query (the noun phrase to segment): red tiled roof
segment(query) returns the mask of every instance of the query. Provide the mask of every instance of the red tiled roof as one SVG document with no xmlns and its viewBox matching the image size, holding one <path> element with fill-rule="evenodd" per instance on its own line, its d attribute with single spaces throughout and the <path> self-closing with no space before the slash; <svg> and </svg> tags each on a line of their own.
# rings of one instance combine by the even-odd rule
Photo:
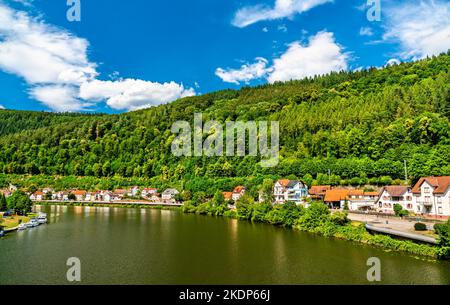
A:
<svg viewBox="0 0 450 305">
<path fill-rule="evenodd" d="M 78 190 L 71 192 L 75 195 L 85 195 L 86 193 L 86 191 Z"/>
<path fill-rule="evenodd" d="M 223 192 L 224 199 L 227 200 L 231 200 L 232 198 L 233 193 L 231 192 Z"/>
<path fill-rule="evenodd" d="M 326 191 L 331 189 L 331 186 L 327 185 L 324 185 L 320 186 L 312 186 L 309 190 L 309 194 L 312 195 L 325 195 Z"/>
<path fill-rule="evenodd" d="M 245 190 L 245 187 L 243 186 L 236 186 L 233 191 L 233 193 L 240 193 Z"/>
<path fill-rule="evenodd" d="M 290 180 L 288 179 L 282 179 L 278 180 L 278 182 L 281 186 L 285 187 L 289 184 Z"/>
<path fill-rule="evenodd" d="M 331 190 L 327 190 L 326 193 L 324 200 L 326 202 L 335 202 L 340 201 L 346 199 L 350 191 L 351 190 L 345 189 L 333 189 Z"/>
<path fill-rule="evenodd" d="M 436 193 L 441 194 L 445 193 L 450 186 L 450 176 L 442 176 L 440 177 L 426 177 L 420 178 L 418 182 L 415 185 L 412 190 L 413 193 L 420 193 L 420 188 L 423 183 L 426 182 L 432 186 L 434 188 L 433 193 Z"/>
</svg>

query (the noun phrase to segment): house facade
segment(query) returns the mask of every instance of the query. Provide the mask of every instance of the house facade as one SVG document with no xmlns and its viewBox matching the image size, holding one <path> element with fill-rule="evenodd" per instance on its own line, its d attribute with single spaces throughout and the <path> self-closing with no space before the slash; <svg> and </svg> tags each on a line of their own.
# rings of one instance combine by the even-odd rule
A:
<svg viewBox="0 0 450 305">
<path fill-rule="evenodd" d="M 241 198 L 245 193 L 246 189 L 244 186 L 236 186 L 233 191 L 232 194 L 232 200 L 235 202 Z"/>
<path fill-rule="evenodd" d="M 315 201 L 323 201 L 325 197 L 326 193 L 326 191 L 331 190 L 331 186 L 329 185 L 321 185 L 319 186 L 311 186 L 311 187 L 308 192 L 311 199 Z"/>
<path fill-rule="evenodd" d="M 443 176 L 441 177 L 424 177 L 419 179 L 419 180 L 412 189 L 413 197 L 413 202 L 415 213 L 425 215 L 441 217 L 446 217 L 450 216 L 450 176 Z"/>
<path fill-rule="evenodd" d="M 169 201 L 174 201 L 177 194 L 179 194 L 178 190 L 174 189 L 166 189 L 162 194 L 162 200 Z"/>
<path fill-rule="evenodd" d="M 308 188 L 306 184 L 301 181 L 295 180 L 281 179 L 276 182 L 274 186 L 274 191 L 275 203 L 281 204 L 285 203 L 289 201 L 294 202 L 298 204 L 304 202 L 304 198 L 308 197 Z"/>
<path fill-rule="evenodd" d="M 375 206 L 377 211 L 382 213 L 393 214 L 395 204 L 401 204 L 402 208 L 410 212 L 415 213 L 412 190 L 410 186 L 404 186 L 392 185 L 383 187 L 383 188 Z"/>
<path fill-rule="evenodd" d="M 360 190 L 350 190 L 346 199 L 347 199 L 349 210 L 354 211 L 365 211 L 374 210 L 375 208 L 375 204 L 379 196 L 379 193 L 375 191 L 372 192 Z"/>
</svg>

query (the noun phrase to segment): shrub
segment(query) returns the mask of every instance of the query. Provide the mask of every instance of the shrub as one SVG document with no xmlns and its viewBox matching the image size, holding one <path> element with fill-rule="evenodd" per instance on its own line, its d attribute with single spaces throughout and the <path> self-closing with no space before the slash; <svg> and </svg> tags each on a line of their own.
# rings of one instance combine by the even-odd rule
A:
<svg viewBox="0 0 450 305">
<path fill-rule="evenodd" d="M 426 231 L 427 229 L 427 228 L 426 224 L 418 222 L 419 223 L 415 223 L 414 227 L 416 231 Z"/>
</svg>

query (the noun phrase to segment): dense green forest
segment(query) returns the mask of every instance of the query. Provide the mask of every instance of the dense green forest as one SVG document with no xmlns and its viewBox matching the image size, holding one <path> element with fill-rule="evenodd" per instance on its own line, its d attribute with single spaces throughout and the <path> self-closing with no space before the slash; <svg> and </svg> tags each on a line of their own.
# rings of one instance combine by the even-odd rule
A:
<svg viewBox="0 0 450 305">
<path fill-rule="evenodd" d="M 130 183 L 168 185 L 180 185 L 193 191 L 208 191 L 215 180 L 226 181 L 225 185 L 262 182 L 264 176 L 301 178 L 311 183 L 352 184 L 386 184 L 404 178 L 404 160 L 407 161 L 409 177 L 412 181 L 423 175 L 450 175 L 450 52 L 433 58 L 378 69 L 374 68 L 356 72 L 341 72 L 317 77 L 238 90 L 227 90 L 181 99 L 165 105 L 119 115 L 59 114 L 3 110 L 0 115 L 0 173 L 6 174 L 54 176 L 85 176 L 100 182 L 103 177 L 119 177 Z M 280 122 L 280 164 L 273 168 L 261 168 L 257 157 L 174 157 L 171 152 L 171 143 L 175 136 L 170 131 L 172 123 L 178 120 L 193 121 L 194 113 L 203 113 L 203 120 L 236 121 L 259 120 Z M 5 181 L 5 174 L 0 180 Z"/>
</svg>

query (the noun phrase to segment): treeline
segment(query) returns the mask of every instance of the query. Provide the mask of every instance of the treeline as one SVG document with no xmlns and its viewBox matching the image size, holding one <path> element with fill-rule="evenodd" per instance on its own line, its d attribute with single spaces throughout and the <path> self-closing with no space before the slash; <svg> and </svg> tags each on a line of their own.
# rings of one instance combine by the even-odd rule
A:
<svg viewBox="0 0 450 305">
<path fill-rule="evenodd" d="M 424 175 L 450 175 L 450 53 L 416 62 L 363 71 L 333 73 L 323 76 L 238 90 L 228 90 L 182 99 L 169 104 L 120 115 L 82 115 L 35 113 L 12 111 L 0 112 L 0 151 L 0 173 L 13 174 L 107 177 L 143 178 L 160 184 L 187 182 L 198 176 L 214 179 L 269 176 L 308 178 L 319 180 L 330 171 L 333 176 L 327 178 L 330 184 L 362 184 L 389 179 L 404 179 L 403 161 L 407 161 L 409 177 L 413 181 Z M 171 154 L 171 143 L 175 136 L 170 131 L 172 123 L 178 120 L 193 121 L 193 114 L 202 112 L 204 121 L 214 119 L 223 122 L 230 120 L 280 120 L 281 161 L 278 167 L 261 169 L 258 157 L 206 157 L 178 158 Z"/>
</svg>

